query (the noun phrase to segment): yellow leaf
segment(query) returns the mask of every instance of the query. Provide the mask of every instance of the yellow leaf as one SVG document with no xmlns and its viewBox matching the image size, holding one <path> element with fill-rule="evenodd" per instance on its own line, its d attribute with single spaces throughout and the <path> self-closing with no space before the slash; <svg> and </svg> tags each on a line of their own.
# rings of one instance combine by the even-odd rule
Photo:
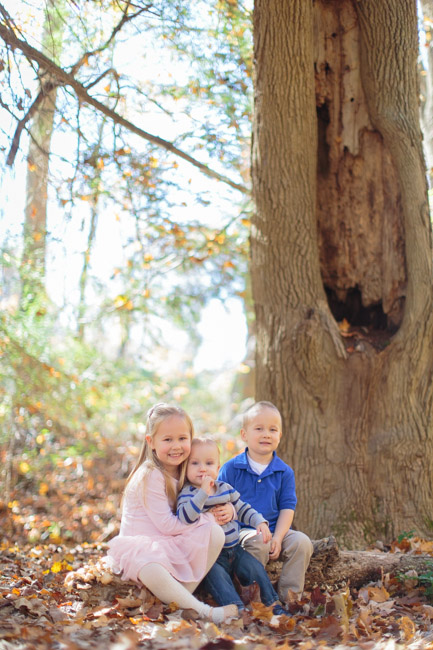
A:
<svg viewBox="0 0 433 650">
<path fill-rule="evenodd" d="M 62 563 L 58 561 L 57 561 L 52 565 L 51 570 L 52 573 L 57 573 L 61 571 L 62 569 Z"/>
<path fill-rule="evenodd" d="M 21 474 L 25 474 L 29 472 L 30 468 L 29 464 L 27 462 L 23 461 L 19 463 L 19 470 Z"/>
<path fill-rule="evenodd" d="M 401 630 L 403 634 L 405 641 L 412 639 L 416 631 L 416 628 L 414 623 L 408 616 L 404 616 L 399 619 L 398 623 Z"/>
<path fill-rule="evenodd" d="M 351 326 L 349 322 L 344 318 L 341 322 L 338 323 L 338 326 L 341 333 L 348 333 L 350 329 Z"/>
<path fill-rule="evenodd" d="M 39 494 L 42 496 L 46 495 L 49 489 L 49 488 L 48 484 L 44 483 L 41 483 L 39 487 Z"/>
<path fill-rule="evenodd" d="M 42 239 L 42 234 L 39 232 L 34 232 L 33 234 L 33 238 L 36 243 Z"/>
<path fill-rule="evenodd" d="M 384 602 L 388 599 L 390 595 L 387 590 L 383 587 L 369 587 L 368 590 L 369 600 L 372 600 L 378 603 L 380 603 Z"/>
<path fill-rule="evenodd" d="M 109 84 L 104 87 L 104 91 L 108 93 L 109 92 L 110 92 L 111 85 Z"/>
<path fill-rule="evenodd" d="M 12 591 L 13 594 L 19 596 L 21 592 L 20 591 L 19 589 L 15 588 L 13 588 Z"/>
<path fill-rule="evenodd" d="M 99 158 L 97 164 L 97 168 L 99 169 L 103 169 L 104 167 L 104 162 L 102 158 Z"/>
</svg>

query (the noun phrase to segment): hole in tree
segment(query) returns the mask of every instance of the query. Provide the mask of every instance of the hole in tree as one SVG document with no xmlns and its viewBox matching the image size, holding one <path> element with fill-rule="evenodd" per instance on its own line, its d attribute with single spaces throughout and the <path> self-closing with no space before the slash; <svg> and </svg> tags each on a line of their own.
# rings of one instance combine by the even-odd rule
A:
<svg viewBox="0 0 433 650">
<path fill-rule="evenodd" d="M 333 289 L 325 286 L 329 306 L 334 317 L 339 323 L 344 319 L 353 327 L 363 327 L 372 330 L 378 330 L 387 331 L 391 333 L 396 331 L 395 326 L 389 325 L 387 315 L 384 313 L 381 302 L 371 305 L 367 307 L 362 304 L 362 295 L 359 289 L 355 288 L 348 290 L 344 300 L 340 300 Z"/>
<path fill-rule="evenodd" d="M 318 175 L 327 176 L 330 164 L 329 157 L 329 152 L 330 148 L 327 142 L 326 137 L 327 128 L 330 122 L 330 120 L 328 104 L 326 102 L 317 108 L 318 132 L 318 150 L 317 163 Z"/>
</svg>

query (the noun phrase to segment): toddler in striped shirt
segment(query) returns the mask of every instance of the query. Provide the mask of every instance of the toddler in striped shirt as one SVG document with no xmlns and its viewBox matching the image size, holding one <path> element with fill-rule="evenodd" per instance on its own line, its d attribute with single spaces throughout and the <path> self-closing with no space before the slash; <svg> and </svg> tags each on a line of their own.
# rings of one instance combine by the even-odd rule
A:
<svg viewBox="0 0 433 650">
<path fill-rule="evenodd" d="M 222 504 L 231 503 L 236 517 L 224 525 L 225 544 L 217 560 L 204 579 L 204 585 L 218 605 L 236 604 L 239 610 L 244 610 L 245 606 L 235 588 L 232 578 L 236 575 L 242 585 L 249 585 L 255 582 L 259 585 L 261 599 L 264 604 L 273 607 L 273 614 L 289 614 L 282 606 L 263 565 L 239 544 L 240 523 L 256 528 L 258 534 L 262 535 L 264 544 L 268 542 L 272 537 L 267 523 L 263 516 L 248 504 L 242 501 L 238 492 L 230 484 L 217 480 L 220 463 L 218 444 L 210 438 L 197 437 L 192 439 L 191 450 L 187 467 L 187 482 L 179 494 L 177 502 L 177 515 L 182 522 L 189 524 L 197 520 L 200 514 Z"/>
</svg>

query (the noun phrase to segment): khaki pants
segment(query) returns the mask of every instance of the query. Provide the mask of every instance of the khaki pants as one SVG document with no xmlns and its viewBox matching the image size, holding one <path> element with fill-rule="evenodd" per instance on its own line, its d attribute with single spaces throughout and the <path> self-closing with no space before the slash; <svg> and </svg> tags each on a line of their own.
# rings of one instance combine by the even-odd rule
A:
<svg viewBox="0 0 433 650">
<path fill-rule="evenodd" d="M 283 603 L 287 603 L 289 590 L 300 595 L 304 587 L 305 575 L 313 550 L 313 546 L 308 536 L 301 532 L 290 529 L 283 539 L 279 560 L 283 562 L 281 573 L 278 583 L 278 594 L 280 599 Z M 265 566 L 269 560 L 270 543 L 264 544 L 262 540 L 262 535 L 258 536 L 255 530 L 249 529 L 241 529 L 240 534 L 240 541 L 242 546 Z"/>
</svg>

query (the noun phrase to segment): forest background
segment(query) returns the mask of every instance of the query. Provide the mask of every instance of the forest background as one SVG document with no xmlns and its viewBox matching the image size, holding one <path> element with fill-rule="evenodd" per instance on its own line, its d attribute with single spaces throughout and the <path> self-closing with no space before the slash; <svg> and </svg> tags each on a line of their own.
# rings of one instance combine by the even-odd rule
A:
<svg viewBox="0 0 433 650">
<path fill-rule="evenodd" d="M 41 496 L 48 494 L 45 471 L 104 455 L 108 444 L 119 440 L 127 467 L 143 435 L 143 413 L 154 401 L 177 401 L 190 411 L 199 430 L 218 434 L 225 458 L 240 448 L 237 416 L 254 394 L 273 400 L 281 408 L 286 430 L 297 434 L 283 436 L 280 453 L 298 469 L 299 524 L 315 536 L 333 531 L 344 541 L 396 535 L 408 519 L 424 533 L 431 530 L 429 461 L 431 390 L 426 389 L 432 366 L 424 349 L 428 336 L 415 323 L 430 327 L 431 258 L 425 165 L 411 159 L 413 142 L 422 160 L 421 138 L 413 135 L 422 119 L 427 167 L 431 168 L 431 98 L 429 1 L 420 6 L 401 0 L 396 11 L 371 5 L 321 3 L 286 6 L 277 2 L 268 13 L 255 3 L 255 115 L 252 110 L 253 44 L 252 6 L 232 0 L 188 5 L 163 0 L 152 4 L 126 2 L 2 4 L 2 146 L 5 163 L 2 239 L 2 444 L 5 509 L 20 507 L 9 495 L 23 484 Z M 200 340 L 200 318 L 211 305 L 239 310 L 241 300 L 248 330 L 247 356 L 231 372 L 202 371 L 196 357 Z M 383 57 L 379 41 L 389 37 L 391 91 L 386 97 L 406 118 L 402 124 L 385 109 L 373 57 Z M 275 26 L 285 26 L 289 48 L 280 61 L 276 59 L 278 39 L 262 40 Z M 250 199 L 251 128 L 254 132 L 252 165 L 256 210 Z M 379 19 L 393 17 L 389 32 L 370 31 Z M 285 94 L 285 79 L 289 79 L 296 120 Z M 388 466 L 397 490 L 387 488 L 383 478 Z M 417 461 L 409 465 L 403 458 L 410 446 Z M 422 490 L 409 480 L 417 466 Z M 389 382 L 394 367 L 401 368 L 398 384 Z M 233 341 L 231 328 L 216 356 Z M 376 164 L 362 174 L 364 159 Z M 235 353 L 244 354 L 244 343 L 235 343 Z M 321 40 L 313 44 L 314 28 L 321 34 Z M 315 101 L 310 81 L 315 70 Z"/>
<path fill-rule="evenodd" d="M 2 478 L 8 490 L 24 481 L 43 493 L 45 465 L 104 453 L 104 440 L 114 439 L 132 454 L 141 443 L 146 410 L 157 401 L 178 402 L 192 415 L 198 431 L 215 434 L 221 439 L 225 455 L 237 448 L 233 419 L 252 392 L 241 379 L 251 371 L 252 362 L 242 363 L 247 348 L 244 308 L 248 303 L 246 280 L 249 197 L 217 179 L 228 173 L 240 186 L 247 179 L 251 109 L 251 33 L 248 8 L 201 4 L 200 12 L 171 1 L 137 7 L 132 3 L 23 3 L 10 9 L 13 21 L 24 31 L 26 40 L 66 68 L 74 65 L 96 97 L 131 121 L 165 138 L 162 146 L 113 121 L 71 95 L 66 87 L 45 96 L 35 118 L 33 107 L 42 81 L 20 53 L 4 51 L 2 58 L 2 149 L 5 163 L 2 184 L 2 357 L 1 384 Z M 216 168 L 215 180 L 175 153 L 180 149 Z M 11 167 L 10 137 L 18 123 L 22 131 Z M 204 334 L 208 350 L 199 347 Z"/>
<path fill-rule="evenodd" d="M 422 125 L 429 183 L 432 166 L 432 1 L 255 1 L 217 0 L 134 2 L 130 0 L 24 0 L 0 2 L 0 148 L 3 170 L 1 181 L 0 412 L 2 579 L 0 585 L 1 635 L 7 648 L 28 641 L 40 647 L 97 647 L 113 642 L 116 648 L 155 647 L 267 647 L 358 645 L 432 644 L 432 588 L 431 495 L 432 324 L 431 229 L 419 121 Z M 292 618 L 279 621 L 259 606 L 222 636 L 220 630 L 181 618 L 179 612 L 107 574 L 99 563 L 106 542 L 118 530 L 121 489 L 142 441 L 145 410 L 156 401 L 179 402 L 193 417 L 197 431 L 216 435 L 225 459 L 240 449 L 239 415 L 255 396 L 274 400 L 282 411 L 286 432 L 280 446 L 283 457 L 296 468 L 300 501 L 296 524 L 316 538 L 334 532 L 342 545 L 371 546 L 367 565 L 383 567 L 370 585 L 315 582 L 310 575 L 304 600 L 291 603 Z M 407 574 L 384 573 L 385 554 L 428 555 Z M 223 313 L 234 319 L 223 332 Z"/>
</svg>

